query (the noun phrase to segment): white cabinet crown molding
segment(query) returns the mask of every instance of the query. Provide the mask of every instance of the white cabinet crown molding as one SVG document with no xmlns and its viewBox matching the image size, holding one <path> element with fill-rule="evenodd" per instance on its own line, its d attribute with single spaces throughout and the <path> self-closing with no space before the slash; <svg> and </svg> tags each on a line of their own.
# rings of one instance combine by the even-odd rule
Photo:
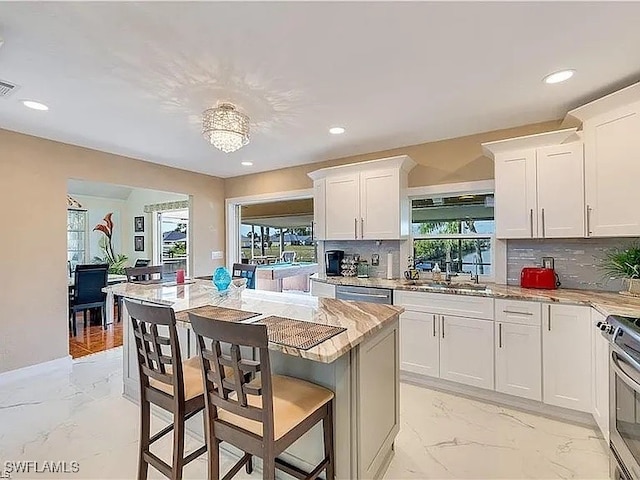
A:
<svg viewBox="0 0 640 480">
<path fill-rule="evenodd" d="M 314 180 L 337 174 L 358 173 L 364 170 L 375 169 L 397 168 L 407 172 L 418 164 L 407 155 L 400 155 L 386 158 L 335 166 L 324 168 L 308 173 L 309 177 Z"/>
<path fill-rule="evenodd" d="M 542 147 L 561 144 L 579 138 L 576 136 L 577 128 L 573 127 L 560 130 L 512 138 L 489 142 L 482 143 L 483 153 L 490 158 L 495 159 L 495 155 L 518 150 L 535 149 Z"/>
<path fill-rule="evenodd" d="M 575 123 L 574 119 L 581 123 L 587 120 L 613 110 L 626 106 L 626 105 L 640 101 L 640 81 L 629 86 L 614 92 L 576 108 L 568 112 L 562 124 L 562 125 Z"/>
</svg>

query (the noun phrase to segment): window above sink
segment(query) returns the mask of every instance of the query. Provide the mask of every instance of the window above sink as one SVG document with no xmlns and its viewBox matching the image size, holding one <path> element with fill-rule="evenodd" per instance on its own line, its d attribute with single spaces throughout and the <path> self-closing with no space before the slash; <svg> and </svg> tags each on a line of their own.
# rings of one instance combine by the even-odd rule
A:
<svg viewBox="0 0 640 480">
<path fill-rule="evenodd" d="M 412 224 L 413 252 L 416 268 L 423 272 L 430 272 L 437 262 L 444 274 L 448 265 L 451 272 L 455 274 L 476 274 L 476 262 L 477 272 L 481 277 L 489 278 L 493 277 L 495 221 L 494 223 L 493 193 L 481 193 L 477 194 L 453 195 L 412 199 Z"/>
</svg>

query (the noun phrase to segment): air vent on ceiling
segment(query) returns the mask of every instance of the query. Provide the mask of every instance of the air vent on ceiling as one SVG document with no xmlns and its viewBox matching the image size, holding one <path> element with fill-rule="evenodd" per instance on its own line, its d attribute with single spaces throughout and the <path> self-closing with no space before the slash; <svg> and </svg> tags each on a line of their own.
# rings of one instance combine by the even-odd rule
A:
<svg viewBox="0 0 640 480">
<path fill-rule="evenodd" d="M 12 92 L 18 88 L 17 86 L 8 82 L 1 80 L 0 81 L 0 98 L 6 97 L 10 95 Z"/>
</svg>

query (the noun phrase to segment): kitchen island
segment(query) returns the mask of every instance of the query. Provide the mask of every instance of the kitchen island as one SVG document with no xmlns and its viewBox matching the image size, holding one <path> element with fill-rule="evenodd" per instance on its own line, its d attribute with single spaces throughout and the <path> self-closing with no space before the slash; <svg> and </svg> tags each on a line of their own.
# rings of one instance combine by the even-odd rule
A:
<svg viewBox="0 0 640 480">
<path fill-rule="evenodd" d="M 184 285 L 142 285 L 130 283 L 112 286 L 105 289 L 108 294 L 152 304 L 171 306 L 176 312 L 182 355 L 186 358 L 196 355 L 194 336 L 188 322 L 188 316 L 181 312 L 206 305 L 214 305 L 262 314 L 245 322 L 257 322 L 264 316 L 273 315 L 322 324 L 343 327 L 345 331 L 308 350 L 293 348 L 273 343 L 269 345 L 273 373 L 293 376 L 319 384 L 335 392 L 334 408 L 336 469 L 336 479 L 382 478 L 393 455 L 393 443 L 399 430 L 399 316 L 403 309 L 393 306 L 325 299 L 302 295 L 248 290 L 237 290 L 221 296 L 207 280 Z M 321 425 L 317 425 L 284 453 L 288 461 L 309 470 L 323 458 Z M 136 355 L 129 317 L 124 311 L 124 396 L 134 401 L 138 399 L 138 385 Z M 201 422 L 191 422 L 195 434 L 202 435 Z"/>
</svg>

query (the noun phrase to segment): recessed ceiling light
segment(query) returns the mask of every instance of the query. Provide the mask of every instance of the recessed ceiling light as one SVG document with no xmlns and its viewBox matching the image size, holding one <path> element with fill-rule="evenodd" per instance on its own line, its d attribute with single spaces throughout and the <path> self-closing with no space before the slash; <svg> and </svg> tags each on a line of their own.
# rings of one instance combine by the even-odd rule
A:
<svg viewBox="0 0 640 480">
<path fill-rule="evenodd" d="M 39 102 L 34 101 L 30 100 L 23 100 L 22 102 L 24 106 L 25 106 L 31 109 L 42 111 L 46 111 L 50 108 L 49 107 Z"/>
<path fill-rule="evenodd" d="M 247 161 L 243 161 L 242 163 L 241 161 L 241 165 L 246 166 L 253 166 L 253 162 Z"/>
<path fill-rule="evenodd" d="M 345 128 L 341 127 L 331 127 L 329 130 L 330 133 L 336 135 L 342 134 L 345 132 Z"/>
<path fill-rule="evenodd" d="M 544 83 L 549 84 L 554 84 L 563 82 L 571 78 L 575 74 L 575 70 L 564 70 L 555 72 L 548 75 L 543 79 Z"/>
</svg>

